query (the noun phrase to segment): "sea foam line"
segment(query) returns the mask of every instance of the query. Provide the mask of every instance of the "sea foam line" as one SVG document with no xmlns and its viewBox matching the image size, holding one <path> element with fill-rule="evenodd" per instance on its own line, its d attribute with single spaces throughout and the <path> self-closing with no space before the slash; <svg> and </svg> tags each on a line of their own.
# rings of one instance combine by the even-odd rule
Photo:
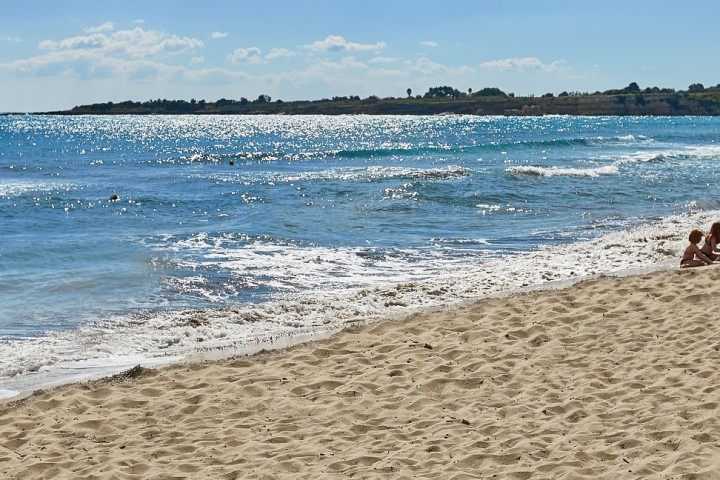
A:
<svg viewBox="0 0 720 480">
<path fill-rule="evenodd" d="M 505 172 L 516 174 L 520 174 L 542 176 L 548 177 L 561 176 L 571 176 L 598 177 L 602 175 L 614 175 L 619 173 L 619 167 L 616 165 L 609 165 L 601 167 L 588 169 L 574 168 L 548 167 L 526 166 L 515 166 L 507 168 Z"/>
</svg>

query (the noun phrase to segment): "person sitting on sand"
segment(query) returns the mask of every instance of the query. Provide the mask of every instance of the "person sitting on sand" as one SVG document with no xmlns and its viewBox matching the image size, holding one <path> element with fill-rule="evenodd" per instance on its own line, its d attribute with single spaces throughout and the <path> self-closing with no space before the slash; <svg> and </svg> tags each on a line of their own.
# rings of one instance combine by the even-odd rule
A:
<svg viewBox="0 0 720 480">
<path fill-rule="evenodd" d="M 712 262 L 701 250 L 697 245 L 703 238 L 703 232 L 694 228 L 690 233 L 688 238 L 690 243 L 685 250 L 680 265 L 681 268 L 688 267 L 694 267 L 712 264 Z"/>
<path fill-rule="evenodd" d="M 705 241 L 701 248 L 702 253 L 713 262 L 720 256 L 715 252 L 720 252 L 720 248 L 718 245 L 718 241 L 720 241 L 720 222 L 716 222 L 712 224 L 710 231 L 706 237 L 705 236 Z"/>
</svg>

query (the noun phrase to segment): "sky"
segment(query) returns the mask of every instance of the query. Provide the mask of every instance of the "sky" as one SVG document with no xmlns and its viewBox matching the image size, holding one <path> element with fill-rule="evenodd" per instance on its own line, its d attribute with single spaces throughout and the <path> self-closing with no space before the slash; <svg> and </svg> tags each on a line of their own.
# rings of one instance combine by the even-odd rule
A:
<svg viewBox="0 0 720 480">
<path fill-rule="evenodd" d="M 656 87 L 684 90 L 696 82 L 708 87 L 720 84 L 718 19 L 720 15 L 720 1 L 620 0 L 257 0 L 0 0 L 0 112 L 34 112 L 69 109 L 78 105 L 121 101 L 249 99 L 268 94 L 272 101 L 313 100 L 343 96 L 405 97 L 409 88 L 413 96 L 425 94 L 429 88 L 446 85 L 464 91 L 495 87 L 518 96 L 601 91 L 625 87 L 635 81 L 641 88 Z"/>
</svg>

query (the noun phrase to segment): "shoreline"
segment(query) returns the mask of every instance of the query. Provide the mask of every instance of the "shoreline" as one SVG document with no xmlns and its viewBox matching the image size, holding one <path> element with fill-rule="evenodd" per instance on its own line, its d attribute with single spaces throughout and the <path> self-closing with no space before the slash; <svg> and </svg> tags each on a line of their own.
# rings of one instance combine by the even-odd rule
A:
<svg viewBox="0 0 720 480">
<path fill-rule="evenodd" d="M 63 387 L 69 385 L 77 385 L 104 380 L 136 368 L 150 369 L 167 368 L 178 365 L 199 364 L 236 358 L 251 357 L 262 351 L 281 351 L 294 346 L 326 339 L 338 331 L 321 331 L 312 333 L 304 333 L 272 340 L 259 340 L 236 347 L 222 348 L 179 356 L 144 358 L 135 361 L 127 360 L 120 364 L 85 367 L 86 372 L 80 373 L 81 367 L 75 367 L 78 373 L 65 376 L 58 374 L 45 379 L 29 378 L 26 374 L 19 381 L 7 380 L 3 382 L 3 387 L 22 387 L 7 389 L 0 388 L 0 406 L 32 396 L 37 391 L 45 391 Z"/>
<path fill-rule="evenodd" d="M 94 475 L 151 477 L 175 475 L 216 478 L 221 475 L 252 476 L 383 475 L 407 478 L 423 474 L 530 477 L 534 475 L 602 478 L 704 475 L 710 478 L 720 474 L 720 428 L 715 421 L 720 404 L 716 364 L 720 357 L 720 327 L 699 288 L 720 281 L 720 267 L 711 266 L 692 269 L 669 269 L 620 277 L 603 275 L 562 288 L 515 293 L 343 330 L 326 339 L 244 357 L 175 365 L 157 369 L 139 368 L 114 377 L 40 391 L 20 400 L 1 403 L 4 447 L 0 469 L 7 478 L 37 477 L 90 478 Z"/>
<path fill-rule="evenodd" d="M 4 379 L 0 384 L 0 405 L 10 403 L 33 395 L 35 391 L 53 390 L 64 386 L 104 380 L 137 367 L 154 369 L 183 365 L 226 360 L 232 358 L 252 357 L 259 352 L 270 351 L 281 351 L 295 346 L 322 340 L 347 330 L 385 322 L 401 321 L 412 316 L 421 315 L 430 315 L 434 313 L 462 308 L 485 300 L 501 299 L 530 293 L 562 290 L 582 282 L 591 281 L 601 277 L 624 277 L 671 270 L 675 267 L 665 263 L 659 263 L 651 266 L 641 267 L 631 267 L 615 271 L 570 278 L 551 280 L 544 283 L 527 285 L 507 291 L 492 291 L 474 298 L 460 300 L 447 304 L 411 308 L 409 312 L 389 313 L 381 317 L 370 317 L 361 321 L 316 331 L 307 331 L 270 338 L 251 338 L 237 346 L 224 347 L 178 355 L 151 357 L 128 356 L 120 362 L 116 359 L 113 363 L 79 362 L 55 366 L 51 372 L 43 371 Z"/>
</svg>

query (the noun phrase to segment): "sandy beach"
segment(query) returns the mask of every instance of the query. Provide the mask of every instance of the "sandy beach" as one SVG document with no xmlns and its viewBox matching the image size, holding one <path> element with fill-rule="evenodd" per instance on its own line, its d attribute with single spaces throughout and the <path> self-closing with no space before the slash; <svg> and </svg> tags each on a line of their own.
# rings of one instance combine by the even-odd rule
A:
<svg viewBox="0 0 720 480">
<path fill-rule="evenodd" d="M 403 320 L 385 322 L 338 333 L 329 339 L 249 357 L 155 369 L 137 368 L 109 379 L 59 387 L 0 405 L 0 477 L 9 479 L 352 478 L 611 478 L 720 478 L 720 324 L 712 287 L 720 280 L 720 268 L 713 266 L 621 277 L 601 277 L 565 288 L 484 300 L 459 308 L 417 314 Z"/>
</svg>

